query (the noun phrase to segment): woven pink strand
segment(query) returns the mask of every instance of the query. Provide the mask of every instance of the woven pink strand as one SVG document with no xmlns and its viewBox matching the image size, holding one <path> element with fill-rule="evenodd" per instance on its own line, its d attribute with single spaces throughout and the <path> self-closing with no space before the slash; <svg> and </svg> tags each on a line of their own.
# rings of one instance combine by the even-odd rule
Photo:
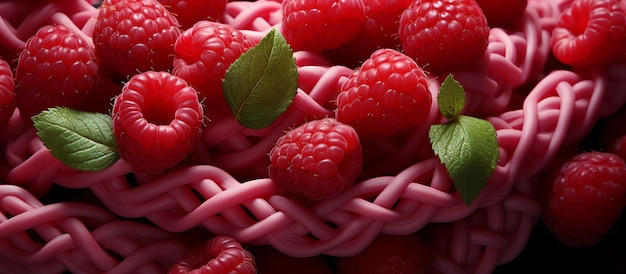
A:
<svg viewBox="0 0 626 274">
<path fill-rule="evenodd" d="M 132 188 L 125 175 L 133 172 L 122 160 L 105 171 L 92 174 L 76 172 L 53 160 L 31 132 L 3 134 L 2 139 L 11 141 L 5 157 L 14 159 L 9 167 L 11 175 L 24 180 L 23 185 L 43 194 L 53 184 L 74 188 L 88 188 L 116 215 L 127 217 L 145 217 L 167 231 L 188 231 L 199 224 L 211 232 L 231 234 L 243 241 L 258 244 L 270 244 L 294 256 L 310 256 L 323 253 L 340 256 L 354 254 L 363 248 L 379 233 L 404 234 L 416 231 L 431 223 L 445 227 L 430 240 L 435 248 L 435 269 L 441 273 L 489 272 L 496 265 L 512 259 L 523 247 L 540 211 L 539 205 L 532 198 L 532 178 L 562 143 L 581 139 L 601 115 L 609 115 L 623 104 L 625 97 L 618 92 L 607 94 L 608 87 L 625 87 L 619 73 L 624 67 L 607 68 L 588 79 L 572 72 L 559 71 L 546 76 L 530 93 L 522 109 L 498 114 L 507 107 L 513 87 L 534 78 L 546 55 L 546 33 L 555 19 L 541 16 L 556 14 L 556 4 L 548 5 L 540 1 L 530 1 L 524 33 L 505 35 L 498 29 L 493 30 L 485 71 L 489 76 L 467 73 L 467 79 L 480 78 L 480 82 L 462 81 L 472 92 L 469 104 L 476 111 L 495 104 L 497 116 L 487 118 L 496 126 L 501 146 L 501 162 L 487 187 L 471 207 L 465 207 L 456 194 L 447 192 L 451 183 L 441 165 L 433 158 L 425 157 L 395 176 L 372 178 L 359 183 L 340 196 L 307 208 L 281 194 L 269 179 L 249 180 L 242 184 L 222 169 L 206 165 L 179 168 L 172 173 L 154 178 L 140 174 L 134 174 L 140 184 Z M 312 85 L 311 90 L 300 90 L 292 111 L 300 116 L 292 120 L 284 119 L 270 130 L 257 132 L 242 129 L 231 121 L 219 121 L 234 134 L 239 134 L 241 142 L 226 145 L 230 155 L 244 155 L 248 152 L 261 151 L 258 145 L 245 140 L 249 135 L 273 140 L 279 128 L 287 128 L 312 116 L 329 114 L 321 105 L 332 97 L 327 95 L 348 72 L 343 67 L 323 81 L 321 71 L 333 69 L 316 55 L 299 54 L 306 58 L 309 66 L 318 66 L 324 69 L 299 69 L 318 81 L 307 79 Z M 247 33 L 268 31 L 254 29 L 277 25 L 275 5 L 267 3 L 262 9 L 273 14 L 265 17 L 250 11 L 245 15 L 256 18 L 272 18 L 272 24 L 254 23 Z M 149 261 L 141 252 L 126 252 L 119 268 L 130 269 Z M 255 3 L 229 3 L 229 12 L 255 9 Z M 425 141 L 422 133 L 414 133 L 419 141 L 401 144 L 415 153 Z M 32 211 L 35 216 L 39 215 L 35 208 L 24 207 L 20 215 Z M 0 232 L 10 222 L 16 217 L 6 218 L 0 225 Z M 433 107 L 431 119 L 438 120 L 437 109 Z M 47 161 L 56 167 L 50 168 L 38 165 Z M 479 89 L 482 83 L 492 83 L 488 89 Z M 33 179 L 27 174 L 46 171 Z M 526 58 L 521 60 L 517 51 L 526 52 Z M 72 254 L 87 261 L 85 253 Z M 616 83 L 600 75 L 607 72 Z M 569 127 L 573 120 L 580 121 L 577 127 Z M 507 73 L 491 68 L 501 65 Z M 200 193 L 206 200 L 197 200 L 195 193 Z M 85 245 L 89 235 L 84 234 L 81 244 Z M 218 144 L 204 140 L 208 147 Z M 339 229 L 329 226 L 325 221 L 335 224 Z M 374 202 L 361 197 L 375 197 Z M 436 78 L 430 86 L 437 88 Z M 91 260 L 102 259 L 92 255 Z M 244 7 L 237 11 L 236 4 Z"/>
<path fill-rule="evenodd" d="M 118 273 L 143 272 L 148 273 L 163 272 L 173 263 L 177 256 L 183 256 L 191 245 L 181 238 L 153 226 L 141 224 L 133 221 L 118 220 L 114 214 L 94 205 L 75 202 L 64 202 L 47 205 L 42 204 L 26 190 L 14 185 L 0 185 L 0 235 L 1 243 L 0 254 L 4 259 L 0 264 L 4 269 L 21 268 L 26 272 L 41 271 L 48 273 L 61 273 L 66 270 L 76 273 L 92 273 L 107 272 Z M 30 238 L 26 231 L 32 231 L 40 236 L 43 241 Z M 110 254 L 117 254 L 126 259 L 121 262 Z"/>
</svg>

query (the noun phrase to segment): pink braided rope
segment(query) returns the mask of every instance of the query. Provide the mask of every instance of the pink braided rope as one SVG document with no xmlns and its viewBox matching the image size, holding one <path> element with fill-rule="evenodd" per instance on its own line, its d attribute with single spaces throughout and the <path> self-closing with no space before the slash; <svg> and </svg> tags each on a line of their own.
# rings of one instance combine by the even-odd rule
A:
<svg viewBox="0 0 626 274">
<path fill-rule="evenodd" d="M 182 238 L 153 226 L 130 221 L 121 220 L 106 210 L 91 204 L 75 202 L 63 202 L 44 205 L 30 193 L 24 189 L 13 185 L 0 185 L 0 239 L 1 245 L 0 254 L 2 269 L 11 273 L 61 273 L 68 270 L 74 273 L 97 273 L 102 272 L 125 273 L 160 273 L 166 271 L 178 256 L 182 256 L 191 247 Z M 32 238 L 34 233 L 40 238 Z M 125 258 L 121 262 L 118 257 Z"/>
<path fill-rule="evenodd" d="M 382 170 L 401 170 L 394 176 L 375 176 L 357 183 L 343 194 L 307 207 L 283 194 L 271 180 L 266 178 L 267 152 L 283 131 L 307 120 L 333 115 L 329 109 L 338 87 L 353 70 L 331 64 L 321 56 L 308 52 L 295 52 L 300 76 L 298 93 L 287 113 L 267 129 L 253 130 L 244 128 L 231 118 L 214 122 L 204 131 L 201 143 L 191 156 L 189 164 L 157 176 L 136 173 L 122 160 L 104 171 L 92 173 L 74 171 L 57 161 L 41 143 L 31 127 L 13 118 L 0 135 L 4 155 L 0 173 L 4 181 L 20 186 L 0 185 L 0 209 L 3 217 L 0 221 L 0 253 L 26 254 L 23 260 L 9 254 L 0 264 L 16 268 L 67 270 L 82 272 L 139 269 L 144 266 L 156 268 L 163 257 L 177 257 L 184 244 L 171 236 L 170 232 L 191 233 L 196 226 L 213 234 L 228 234 L 243 242 L 253 244 L 269 244 L 292 256 L 313 256 L 319 254 L 342 256 L 353 255 L 367 246 L 378 233 L 409 234 L 418 231 L 432 231 L 427 240 L 432 244 L 436 271 L 444 273 L 488 273 L 497 265 L 510 261 L 522 250 L 541 211 L 535 196 L 535 176 L 561 145 L 582 140 L 599 118 L 612 114 L 626 102 L 625 90 L 625 64 L 581 72 L 555 71 L 547 75 L 540 74 L 549 54 L 549 35 L 558 15 L 568 2 L 530 0 L 522 30 L 512 33 L 492 28 L 488 52 L 474 70 L 454 73 L 468 91 L 468 114 L 486 117 L 496 127 L 501 151 L 498 166 L 486 187 L 469 208 L 451 190 L 452 183 L 445 170 L 429 149 L 426 126 L 414 130 L 400 143 L 380 143 L 381 151 L 394 157 L 378 168 Z M 225 21 L 258 41 L 272 27 L 280 29 L 280 5 L 278 1 L 229 2 Z M 89 189 L 107 209 L 87 204 L 62 214 L 57 210 L 76 204 L 66 203 L 43 205 L 36 199 L 49 192 L 53 184 L 72 189 Z M 511 100 L 523 83 L 536 83 L 520 109 L 511 109 Z M 150 226 L 116 219 L 116 215 L 125 218 L 145 218 L 155 224 Z M 432 75 L 431 92 L 436 97 L 442 76 Z M 436 106 L 432 106 L 429 124 L 443 121 Z M 120 251 L 109 251 L 111 239 L 106 237 L 121 237 Z M 27 231 L 35 231 L 42 240 L 33 240 Z M 131 231 L 132 235 L 119 236 L 117 230 Z M 118 254 L 117 261 L 101 250 Z M 145 241 L 149 231 L 160 234 Z M 88 23 L 81 30 L 89 36 Z"/>
</svg>

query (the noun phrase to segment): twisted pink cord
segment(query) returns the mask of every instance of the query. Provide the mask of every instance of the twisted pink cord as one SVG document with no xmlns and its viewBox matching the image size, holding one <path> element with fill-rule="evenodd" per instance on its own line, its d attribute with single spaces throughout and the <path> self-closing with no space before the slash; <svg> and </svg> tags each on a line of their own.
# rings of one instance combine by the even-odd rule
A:
<svg viewBox="0 0 626 274">
<path fill-rule="evenodd" d="M 26 190 L 15 185 L 0 185 L 0 254 L 3 271 L 10 269 L 24 273 L 42 272 L 47 273 L 61 273 L 68 270 L 74 273 L 99 273 L 103 272 L 122 273 L 157 273 L 166 271 L 178 256 L 185 254 L 190 245 L 182 238 L 153 226 L 131 221 L 121 220 L 111 213 L 100 207 L 91 204 L 76 202 L 63 202 L 46 205 L 41 204 L 39 200 Z M 41 238 L 33 238 L 29 232 L 36 234 Z M 125 258 L 122 262 L 117 257 Z"/>
<path fill-rule="evenodd" d="M 549 37 L 558 15 L 570 2 L 530 0 L 521 30 L 510 33 L 498 28 L 492 29 L 487 53 L 474 70 L 454 72 L 468 92 L 467 114 L 485 117 L 496 127 L 500 149 L 499 163 L 487 186 L 469 208 L 456 193 L 450 191 L 452 184 L 445 170 L 430 150 L 427 135 L 428 125 L 417 128 L 398 143 L 384 142 L 378 144 L 383 152 L 394 157 L 378 168 L 385 170 L 401 169 L 395 176 L 375 176 L 357 183 L 341 195 L 308 207 L 284 194 L 266 175 L 267 152 L 283 131 L 309 120 L 333 115 L 330 106 L 338 88 L 352 70 L 331 64 L 319 54 L 296 51 L 300 87 L 293 103 L 284 115 L 267 129 L 249 130 L 228 118 L 211 123 L 203 133 L 201 143 L 191 156 L 190 164 L 156 176 L 136 173 L 122 160 L 102 172 L 78 172 L 58 162 L 40 142 L 31 127 L 12 120 L 0 136 L 3 147 L 2 180 L 15 185 L 0 185 L 0 208 L 3 217 L 0 221 L 0 252 L 9 254 L 0 264 L 18 268 L 69 270 L 78 272 L 163 268 L 165 259 L 184 253 L 184 241 L 174 238 L 170 232 L 190 233 L 198 226 L 213 234 L 228 234 L 245 243 L 271 245 L 292 256 L 313 256 L 319 254 L 350 256 L 364 249 L 379 233 L 410 234 L 430 226 L 437 227 L 428 239 L 433 248 L 435 270 L 444 273 L 489 273 L 497 265 L 510 261 L 522 250 L 541 211 L 534 195 L 536 184 L 534 177 L 563 144 L 580 141 L 599 118 L 611 115 L 625 103 L 625 92 L 608 92 L 626 89 L 625 64 L 579 72 L 559 71 L 541 75 L 550 50 Z M 258 41 L 273 27 L 280 30 L 281 8 L 279 1 L 229 2 L 225 21 Z M 43 205 L 35 198 L 45 195 L 54 184 L 72 189 L 89 189 L 106 208 L 87 204 L 79 206 L 71 202 Z M 521 109 L 511 109 L 511 99 L 523 84 L 536 82 L 536 86 L 528 93 Z M 433 105 L 428 124 L 443 122 L 438 109 Z M 431 92 L 435 99 L 442 75 L 432 75 Z M 154 226 L 119 220 L 117 216 L 125 218 L 147 218 Z M 35 240 L 25 231 L 34 231 L 42 240 Z M 81 31 L 90 33 L 86 23 Z M 107 254 L 117 253 L 119 261 Z"/>
</svg>

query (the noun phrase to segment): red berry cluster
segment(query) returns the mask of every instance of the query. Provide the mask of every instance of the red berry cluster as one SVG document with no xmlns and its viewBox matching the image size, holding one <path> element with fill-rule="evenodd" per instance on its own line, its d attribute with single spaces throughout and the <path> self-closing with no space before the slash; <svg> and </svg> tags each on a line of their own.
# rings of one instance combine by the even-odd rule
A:
<svg viewBox="0 0 626 274">
<path fill-rule="evenodd" d="M 283 16 L 282 26 L 285 37 L 294 49 L 316 51 L 324 54 L 335 62 L 356 67 L 378 49 L 385 48 L 398 50 L 415 59 L 420 66 L 432 71 L 448 71 L 472 66 L 485 52 L 491 27 L 515 28 L 522 19 L 527 4 L 527 0 L 503 1 L 446 0 L 435 0 L 363 1 L 359 0 L 341 1 L 304 1 L 288 0 L 283 2 Z"/>
<path fill-rule="evenodd" d="M 11 68 L 7 62 L 0 58 L 0 124 L 7 123 L 12 116 L 14 112 L 15 106 L 15 83 L 13 78 L 13 74 Z"/>
<path fill-rule="evenodd" d="M 67 27 L 63 25 L 48 25 L 39 29 L 39 31 L 27 41 L 19 56 L 16 72 L 16 104 L 22 117 L 28 119 L 42 111 L 55 106 L 64 106 L 82 109 L 89 105 L 90 97 L 94 96 L 94 87 L 98 84 L 99 68 L 96 62 L 95 51 L 88 40 L 79 34 L 73 32 Z"/>
<path fill-rule="evenodd" d="M 15 79 L 7 62 L 0 62 L 0 125 L 16 113 L 27 120 L 49 107 L 64 106 L 85 110 L 104 109 L 111 112 L 117 148 L 122 158 L 132 166 L 135 172 L 161 173 L 183 162 L 198 141 L 206 119 L 219 119 L 230 114 L 222 95 L 221 83 L 229 66 L 255 44 L 243 32 L 223 23 L 227 1 L 106 0 L 99 8 L 91 38 L 62 25 L 44 26 L 27 41 L 17 60 Z M 362 141 L 393 138 L 427 123 L 433 104 L 428 75 L 460 69 L 469 69 L 484 55 L 491 27 L 516 28 L 523 17 L 527 1 L 451 0 L 328 0 L 283 0 L 281 31 L 293 49 L 319 52 L 333 61 L 353 67 L 354 71 L 337 91 L 335 115 L 297 125 L 278 139 L 269 153 L 268 177 L 292 193 L 314 201 L 342 194 L 362 175 L 364 158 Z M 612 154 L 593 152 L 581 154 L 567 162 L 549 185 L 545 199 L 544 221 L 559 239 L 572 246 L 592 245 L 610 228 L 625 206 L 626 168 L 624 161 Z M 626 8 L 621 0 L 575 0 L 563 14 L 552 36 L 552 51 L 558 60 L 573 67 L 600 65 L 623 59 L 626 46 Z M 363 273 L 376 267 L 383 274 L 393 270 L 420 271 L 430 268 L 430 257 L 420 237 L 381 236 L 359 255 L 338 260 L 338 273 Z M 233 239 L 219 236 L 208 242 L 206 247 L 192 253 L 170 269 L 171 273 L 183 273 L 197 268 L 207 271 L 253 272 L 256 267 L 252 255 Z M 92 98 L 113 99 L 113 107 L 92 106 L 103 102 Z M 624 144 L 618 142 L 613 153 L 623 155 Z M 113 94 L 104 87 L 119 87 Z"/>
</svg>

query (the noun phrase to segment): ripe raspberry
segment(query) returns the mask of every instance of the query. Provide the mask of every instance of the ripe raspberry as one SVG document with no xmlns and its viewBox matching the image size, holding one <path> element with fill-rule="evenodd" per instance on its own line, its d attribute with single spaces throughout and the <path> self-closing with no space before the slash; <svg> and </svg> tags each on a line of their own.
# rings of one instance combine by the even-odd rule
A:
<svg viewBox="0 0 626 274">
<path fill-rule="evenodd" d="M 337 48 L 340 45 L 350 40 L 358 31 L 365 19 L 363 2 L 360 0 L 331 0 L 327 1 L 307 0 L 283 0 L 282 5 L 283 9 L 282 30 L 286 40 L 294 50 L 308 50 L 318 52 L 325 50 Z"/>
<path fill-rule="evenodd" d="M 549 230 L 564 244 L 571 247 L 591 246 L 597 243 L 605 233 L 611 229 L 626 204 L 626 166 L 623 160 L 616 155 L 610 153 L 592 152 L 585 152 L 575 156 L 563 165 L 553 181 L 548 186 L 548 192 L 544 200 L 544 209 L 543 220 Z"/>
<path fill-rule="evenodd" d="M 522 19 L 527 5 L 527 0 L 475 0 L 481 8 L 485 16 L 490 27 L 512 28 L 518 25 Z"/>
<path fill-rule="evenodd" d="M 216 103 L 223 111 L 229 111 L 222 94 L 222 81 L 229 66 L 245 52 L 255 44 L 242 33 L 229 25 L 217 22 L 201 21 L 183 32 L 175 43 L 175 56 L 173 62 L 173 74 L 184 79 L 200 93 L 200 100 L 205 103 L 205 114 L 209 117 Z"/>
<path fill-rule="evenodd" d="M 371 55 L 375 51 L 380 48 L 401 49 L 401 43 L 398 34 L 400 16 L 405 9 L 409 7 L 411 0 L 388 1 L 384 0 L 373 0 L 364 2 L 366 20 L 362 23 L 360 28 L 356 35 L 346 43 L 341 45 L 336 49 L 325 53 L 333 62 L 353 67 L 357 67 Z"/>
<path fill-rule="evenodd" d="M 551 44 L 553 53 L 558 60 L 565 64 L 575 67 L 582 67 L 603 64 L 622 59 L 626 45 L 626 14 L 619 0 L 575 0 L 569 8 L 562 13 L 551 37 Z"/>
<path fill-rule="evenodd" d="M 241 244 L 231 237 L 223 235 L 219 235 L 212 238 L 204 245 L 194 249 L 187 254 L 176 263 L 169 268 L 168 274 L 178 274 L 197 273 L 216 274 L 220 273 L 241 274 L 256 273 L 255 259 L 250 252 L 242 247 Z"/>
<path fill-rule="evenodd" d="M 431 273 L 432 259 L 431 252 L 427 245 L 424 243 L 419 235 L 415 234 L 404 236 L 400 236 L 380 234 L 369 246 L 360 253 L 351 257 L 343 257 L 338 259 L 337 264 L 337 274 L 376 274 L 399 273 Z"/>
<path fill-rule="evenodd" d="M 118 153 L 138 172 L 159 173 L 177 164 L 184 159 L 198 141 L 202 126 L 202 109 L 195 90 L 182 79 L 166 72 L 160 72 L 148 71 L 134 76 L 124 85 L 122 92 L 115 100 L 112 113 L 113 119 L 113 130 L 116 138 Z"/>
<path fill-rule="evenodd" d="M 474 0 L 414 0 L 409 8 L 402 13 L 400 20 L 399 34 L 405 54 L 417 59 L 417 63 L 423 67 L 437 71 L 454 69 L 469 66 L 476 62 L 484 53 L 488 44 L 489 28 L 485 17 L 480 7 Z"/>
<path fill-rule="evenodd" d="M 395 50 L 387 49 L 381 49 L 374 52 L 343 84 L 337 99 L 336 119 L 355 128 L 361 138 L 368 139 L 386 137 L 406 130 L 425 121 L 430 111 L 432 100 L 428 87 L 428 81 L 424 72 L 413 59 Z"/>
<path fill-rule="evenodd" d="M 63 25 L 47 25 L 39 29 L 36 34 L 29 38 L 19 56 L 16 71 L 16 105 L 22 117 L 27 119 L 51 107 L 64 106 L 83 110 L 92 94 L 92 90 L 97 83 L 98 73 L 98 65 L 95 60 L 95 52 L 85 39 L 74 33 L 67 27 Z"/>
<path fill-rule="evenodd" d="M 229 1 L 226 0 L 157 0 L 161 3 L 176 17 L 182 29 L 187 29 L 197 22 L 205 20 L 221 22 L 223 21 L 227 2 Z"/>
<path fill-rule="evenodd" d="M 109 1 L 102 5 L 99 9 L 92 35 L 98 57 L 112 70 L 116 72 L 125 79 L 140 72 L 151 71 L 166 71 L 172 69 L 173 49 L 174 43 L 180 34 L 180 30 L 176 18 L 168 12 L 164 6 L 155 0 L 119 0 L 117 1 Z"/>
<path fill-rule="evenodd" d="M 270 152 L 269 156 L 271 163 L 269 169 L 269 176 L 277 183 L 285 187 L 297 195 L 306 197 L 311 200 L 316 200 L 329 198 L 338 194 L 354 183 L 361 171 L 363 158 L 358 136 L 352 127 L 339 122 L 332 118 L 311 121 L 291 130 L 279 138 L 275 146 Z"/>
<path fill-rule="evenodd" d="M 0 124 L 4 124 L 10 119 L 14 112 L 15 108 L 15 84 L 12 71 L 10 66 L 4 59 L 0 59 Z"/>
</svg>

